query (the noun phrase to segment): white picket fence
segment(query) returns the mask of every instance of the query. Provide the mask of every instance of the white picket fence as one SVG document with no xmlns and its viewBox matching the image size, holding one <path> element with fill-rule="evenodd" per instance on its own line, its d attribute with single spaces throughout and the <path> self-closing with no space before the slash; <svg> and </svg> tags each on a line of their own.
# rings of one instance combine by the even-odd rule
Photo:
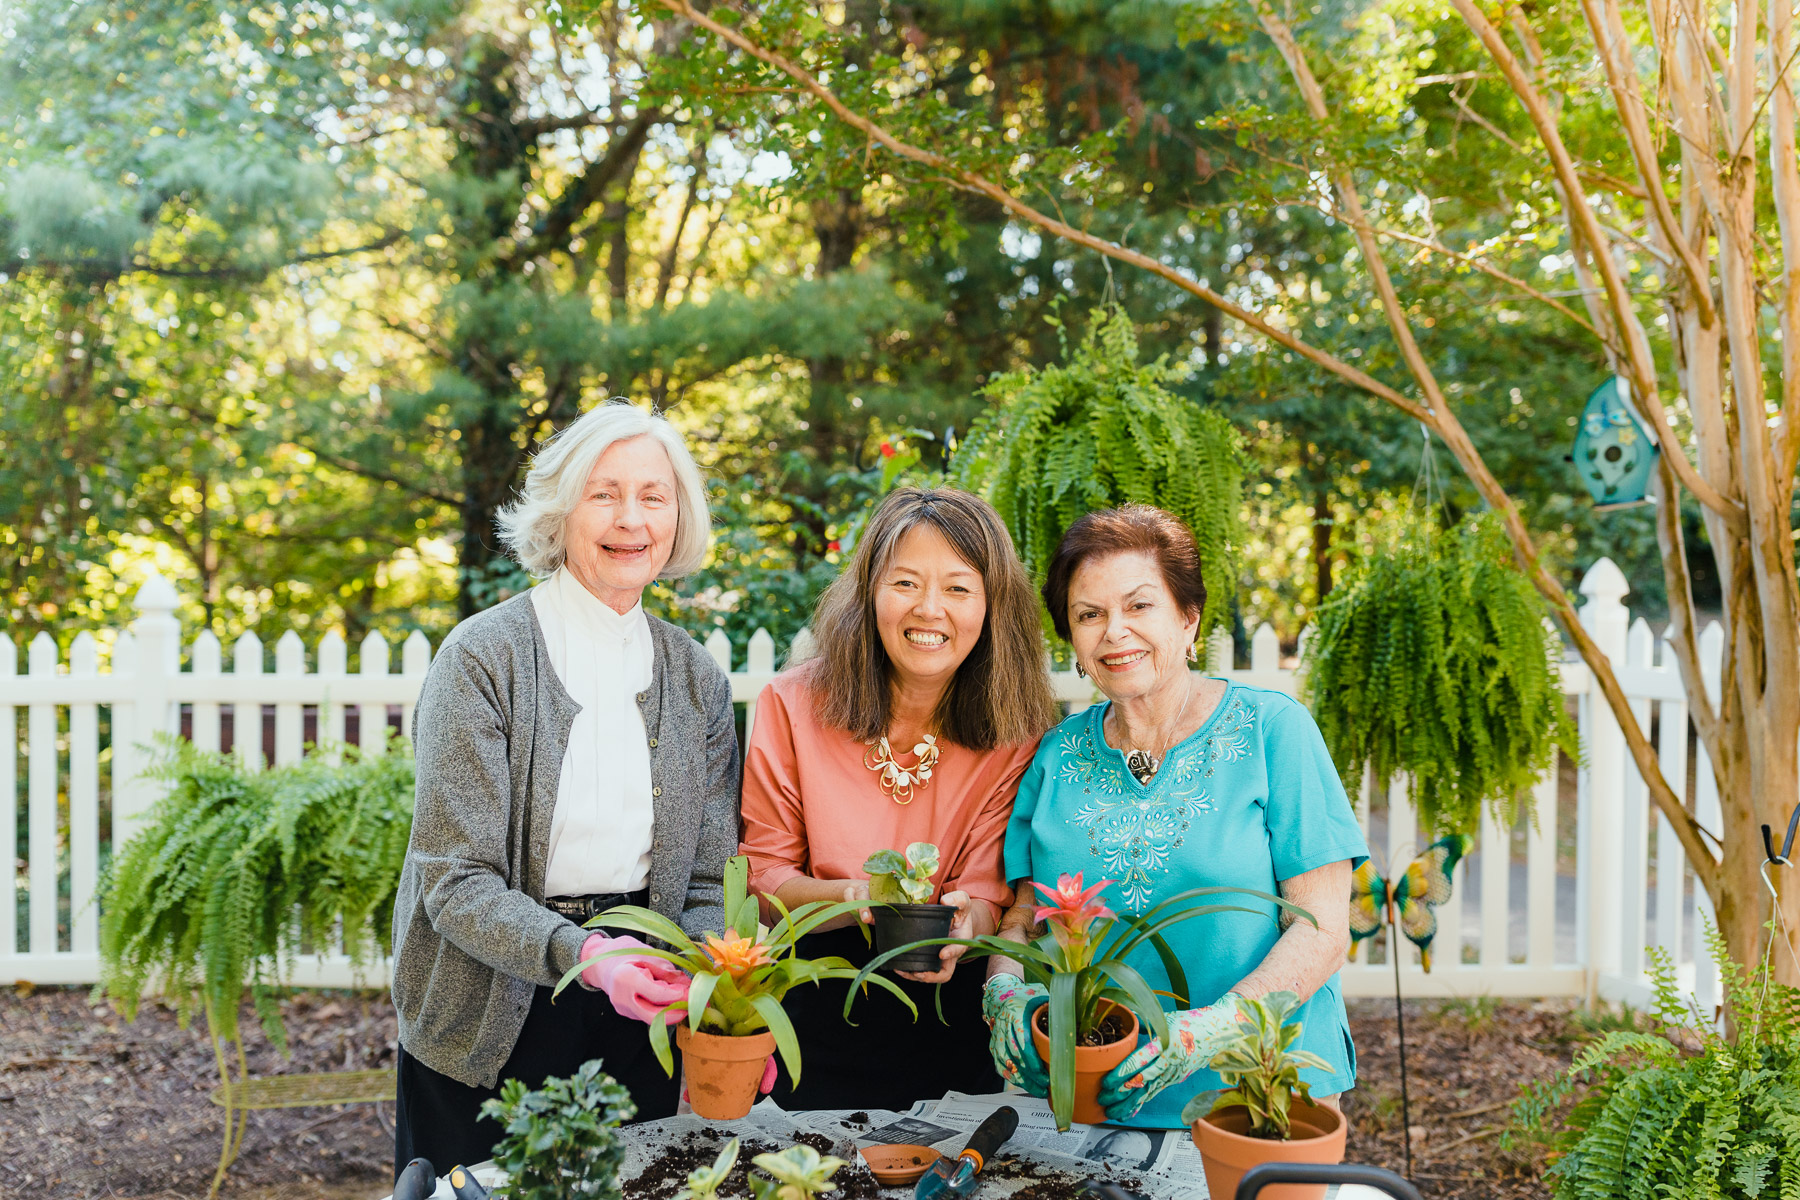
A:
<svg viewBox="0 0 1800 1200">
<path fill-rule="evenodd" d="M 96 638 L 80 634 L 65 665 L 47 633 L 32 640 L 21 675 L 12 638 L 0 635 L 0 720 L 15 731 L 15 752 L 0 754 L 0 797 L 17 797 L 23 772 L 27 839 L 18 847 L 16 807 L 0 816 L 0 861 L 17 863 L 13 917 L 0 916 L 0 983 L 85 984 L 98 978 L 96 886 L 103 850 L 126 839 L 157 792 L 140 774 L 153 735 L 185 733 L 196 745 L 219 750 L 228 713 L 231 749 L 252 766 L 296 762 L 312 745 L 364 741 L 363 731 L 393 723 L 405 734 L 432 649 L 417 631 L 402 644 L 399 674 L 392 673 L 390 647 L 378 634 L 363 640 L 356 674 L 347 672 L 347 643 L 335 632 L 321 639 L 310 672 L 302 640 L 290 631 L 276 643 L 274 674 L 264 674 L 263 645 L 250 633 L 237 640 L 227 670 L 218 640 L 208 631 L 194 640 L 182 668 L 176 591 L 153 577 L 136 595 L 137 620 L 113 642 L 109 670 L 103 670 Z M 1564 691 L 1577 697 L 1586 765 L 1579 773 L 1574 854 L 1558 862 L 1558 773 L 1549 773 L 1537 788 L 1535 821 L 1512 831 L 1487 818 L 1440 919 L 1432 973 L 1421 971 L 1416 950 L 1405 944 L 1400 966 L 1406 994 L 1435 996 L 1600 996 L 1642 1003 L 1648 995 L 1643 969 L 1648 930 L 1673 953 L 1701 1003 L 1711 1004 L 1717 985 L 1706 965 L 1694 965 L 1695 891 L 1670 827 L 1650 810 L 1646 789 L 1624 750 L 1622 735 L 1579 662 L 1563 667 Z M 1604 558 L 1587 573 L 1583 622 L 1619 668 L 1621 681 L 1646 726 L 1656 714 L 1664 771 L 1678 783 L 1687 777 L 1688 725 L 1679 676 L 1643 621 L 1630 622 L 1623 574 Z M 1365 785 L 1360 810 L 1371 845 L 1384 861 L 1405 861 L 1419 837 L 1403 785 L 1384 798 Z M 1282 666 L 1275 630 L 1264 624 L 1252 635 L 1248 670 L 1231 669 L 1236 650 L 1225 636 L 1210 645 L 1208 670 L 1251 685 L 1294 693 L 1295 672 Z M 776 647 L 766 631 L 756 632 L 739 671 L 724 633 L 714 632 L 705 647 L 731 675 L 734 696 L 753 726 L 756 697 L 776 672 Z M 1342 975 L 1348 995 L 1391 994 L 1393 965 L 1364 945 Z M 385 980 L 353 978 L 341 955 L 304 958 L 292 983 L 328 987 Z M 1090 683 L 1070 671 L 1052 676 L 1057 697 L 1074 712 L 1098 699 Z M 1710 772 L 1702 761 L 1692 805 L 1703 823 L 1719 832 L 1719 805 Z M 1715 624 L 1702 635 L 1702 651 L 1716 689 L 1723 635 Z M 102 823 L 102 771 L 110 780 L 110 821 Z"/>
</svg>

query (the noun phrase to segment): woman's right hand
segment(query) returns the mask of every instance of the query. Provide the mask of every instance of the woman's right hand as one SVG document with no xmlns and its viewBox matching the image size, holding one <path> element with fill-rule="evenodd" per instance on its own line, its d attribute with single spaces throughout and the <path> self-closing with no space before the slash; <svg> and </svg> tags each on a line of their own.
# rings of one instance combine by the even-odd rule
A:
<svg viewBox="0 0 1800 1200">
<path fill-rule="evenodd" d="M 869 900 L 869 883 L 866 879 L 858 881 L 846 881 L 843 894 L 843 900 L 847 902 L 860 902 L 866 905 Z M 864 924 L 872 924 L 872 913 L 869 908 L 865 907 L 859 911 L 858 918 Z"/>
<path fill-rule="evenodd" d="M 1004 1079 L 1019 1086 L 1026 1094 L 1040 1098 L 1047 1097 L 1049 1084 L 1047 1066 L 1037 1051 L 1030 1032 L 1030 1022 L 1036 1010 L 1048 1001 L 1047 991 L 1039 985 L 1025 983 L 1016 975 L 997 973 L 987 978 L 983 994 L 983 1016 L 990 1027 L 990 1051 L 997 1069 Z"/>
<path fill-rule="evenodd" d="M 581 982 L 588 988 L 605 993 L 616 1011 L 627 1018 L 648 1023 L 660 1016 L 669 1025 L 682 1019 L 682 1014 L 666 1012 L 669 1006 L 687 997 L 692 980 L 683 970 L 656 956 L 619 953 L 631 949 L 649 949 L 640 940 L 629 936 L 613 937 L 593 932 L 584 942 L 578 959 L 586 964 L 580 975 Z M 605 957 L 597 957 L 609 951 L 615 952 Z"/>
</svg>

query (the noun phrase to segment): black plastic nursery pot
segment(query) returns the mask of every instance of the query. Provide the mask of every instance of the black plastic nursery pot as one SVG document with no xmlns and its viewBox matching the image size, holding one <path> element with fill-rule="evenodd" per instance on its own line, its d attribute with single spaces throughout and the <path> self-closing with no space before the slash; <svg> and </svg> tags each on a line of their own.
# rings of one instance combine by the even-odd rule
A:
<svg viewBox="0 0 1800 1200">
<path fill-rule="evenodd" d="M 877 953 L 881 953 L 919 941 L 948 937 L 956 906 L 936 904 L 877 904 L 870 907 L 874 920 Z M 888 961 L 882 969 L 890 971 L 932 972 L 941 969 L 940 946 L 925 946 L 903 953 Z"/>
</svg>

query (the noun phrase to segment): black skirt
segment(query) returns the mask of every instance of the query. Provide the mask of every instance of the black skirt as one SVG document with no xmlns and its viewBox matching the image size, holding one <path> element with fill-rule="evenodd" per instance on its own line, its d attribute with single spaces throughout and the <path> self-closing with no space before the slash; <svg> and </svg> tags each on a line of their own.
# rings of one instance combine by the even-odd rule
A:
<svg viewBox="0 0 1800 1200">
<path fill-rule="evenodd" d="M 795 1028 L 802 1056 L 800 1084 L 795 1088 L 783 1063 L 772 1097 L 785 1109 L 886 1109 L 904 1111 L 919 1099 L 937 1099 L 952 1089 L 973 1094 L 998 1093 L 1003 1087 L 990 1056 L 989 1031 L 980 1014 L 985 962 L 964 960 L 941 992 L 942 1022 L 937 1015 L 939 987 L 889 976 L 919 1008 L 917 1021 L 893 995 L 873 983 L 857 998 L 848 1022 L 841 1016 L 849 981 L 803 984 L 788 991 L 782 1006 Z M 860 967 L 875 956 L 856 928 L 813 934 L 801 940 L 798 951 L 804 958 L 838 954 Z"/>
</svg>

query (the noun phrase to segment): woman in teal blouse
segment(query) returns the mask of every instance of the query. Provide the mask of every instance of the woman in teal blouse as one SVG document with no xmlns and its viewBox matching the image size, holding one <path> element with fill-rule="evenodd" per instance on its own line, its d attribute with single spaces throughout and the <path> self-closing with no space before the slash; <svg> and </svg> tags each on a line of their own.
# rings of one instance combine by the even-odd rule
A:
<svg viewBox="0 0 1800 1200">
<path fill-rule="evenodd" d="M 1355 1083 L 1355 1055 L 1337 975 L 1349 945 L 1350 875 L 1368 852 L 1354 813 L 1310 713 L 1285 694 L 1198 675 L 1190 670 L 1205 593 L 1192 534 L 1171 514 L 1141 505 L 1089 514 L 1072 525 L 1049 569 L 1044 593 L 1055 627 L 1108 701 L 1070 717 L 1046 735 L 1019 789 L 1005 841 L 1005 874 L 1018 886 L 1017 902 L 1002 923 L 1002 935 L 1026 940 L 1036 904 L 1029 881 L 1053 883 L 1064 873 L 1114 881 L 1102 898 L 1117 911 L 1140 913 L 1169 896 L 1196 887 L 1228 885 L 1276 893 L 1312 914 L 1319 923 L 1278 923 L 1273 903 L 1235 898 L 1258 913 L 1219 913 L 1182 922 L 1166 934 L 1186 971 L 1193 1008 L 1170 1016 L 1170 1048 L 1149 1038 L 1103 1081 L 1100 1098 L 1112 1122 L 1140 1127 L 1179 1128 L 1182 1108 L 1196 1093 L 1222 1086 L 1207 1065 L 1234 1018 L 1230 997 L 1291 990 L 1303 998 L 1301 1046 L 1332 1066 L 1302 1071 L 1316 1098 L 1328 1101 Z M 1004 1076 L 1036 1095 L 1045 1094 L 1048 1076 L 1027 1032 L 1030 1015 L 1045 999 L 1042 989 L 1021 983 L 1014 963 L 994 958 L 983 999 L 996 1063 Z M 1155 988 L 1168 989 L 1168 978 L 1153 948 L 1146 947 L 1131 962 Z"/>
</svg>

